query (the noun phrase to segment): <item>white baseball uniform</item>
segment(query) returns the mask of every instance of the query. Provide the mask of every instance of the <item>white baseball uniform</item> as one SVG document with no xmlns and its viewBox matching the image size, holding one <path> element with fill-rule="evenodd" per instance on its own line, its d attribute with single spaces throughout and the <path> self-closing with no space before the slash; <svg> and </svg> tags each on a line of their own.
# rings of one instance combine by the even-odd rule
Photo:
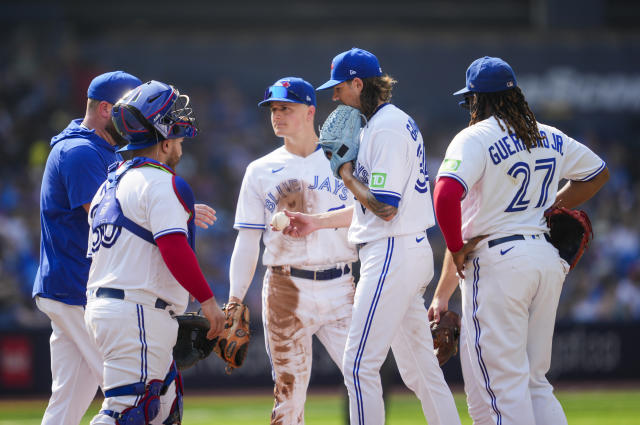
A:
<svg viewBox="0 0 640 425">
<path fill-rule="evenodd" d="M 404 383 L 420 398 L 424 414 L 430 424 L 461 424 L 453 399 L 433 351 L 433 344 L 423 294 L 433 275 L 433 256 L 425 231 L 435 224 L 423 140 L 416 123 L 405 113 L 392 104 L 384 104 L 376 111 L 362 131 L 356 167 L 354 174 L 378 198 L 398 207 L 397 214 L 390 222 L 384 221 L 356 201 L 352 223 L 349 229 L 349 242 L 360 244 L 361 276 L 355 294 L 353 314 L 344 360 L 343 368 L 350 401 L 350 418 L 352 424 L 383 424 L 385 417 L 379 371 L 391 346 Z"/>
<path fill-rule="evenodd" d="M 266 347 L 271 363 L 275 389 L 275 401 L 271 420 L 272 424 L 304 424 L 304 404 L 311 370 L 312 350 L 312 335 L 316 335 L 338 367 L 342 366 L 342 358 L 351 316 L 354 288 L 350 267 L 357 258 L 355 247 L 347 242 L 347 229 L 322 229 L 303 238 L 295 238 L 271 230 L 269 224 L 274 214 L 285 209 L 305 213 L 319 213 L 349 207 L 353 202 L 353 197 L 342 181 L 334 177 L 322 150 L 318 149 L 306 157 L 295 156 L 283 146 L 249 164 L 243 180 L 237 206 L 234 229 L 261 229 L 265 248 L 262 262 L 268 267 L 263 282 L 263 321 Z M 243 297 L 245 291 L 239 290 L 232 288 L 232 295 Z"/>
<path fill-rule="evenodd" d="M 605 168 L 604 162 L 588 148 L 554 128 L 543 124 L 538 124 L 543 141 L 529 152 L 515 134 L 510 134 L 500 128 L 495 117 L 491 117 L 461 131 L 450 144 L 437 176 L 454 178 L 461 183 L 465 191 L 462 203 L 462 237 L 466 240 L 479 235 L 488 235 L 469 256 L 465 268 L 465 279 L 461 282 L 463 317 L 461 352 L 465 387 L 474 423 L 507 424 L 566 424 L 566 418 L 545 375 L 550 367 L 552 339 L 557 305 L 568 266 L 559 256 L 557 251 L 546 239 L 547 226 L 542 213 L 555 202 L 560 179 L 586 181 L 592 179 Z"/>
<path fill-rule="evenodd" d="M 111 226 L 94 230 L 90 235 L 88 254 L 92 259 L 87 290 L 86 325 L 104 357 L 104 391 L 139 382 L 147 384 L 154 380 L 164 380 L 173 361 L 172 350 L 177 338 L 178 324 L 170 315 L 184 313 L 188 302 L 188 293 L 175 279 L 167 267 L 158 248 L 125 228 Z M 167 234 L 179 232 L 187 234 L 190 215 L 174 185 L 175 174 L 167 167 L 154 161 L 147 161 L 147 164 L 129 170 L 122 177 L 115 193 L 125 217 L 152 233 L 154 239 Z M 102 411 L 120 412 L 138 403 L 140 396 L 123 395 L 104 398 Z M 166 394 L 160 398 L 161 404 L 160 414 L 150 423 L 162 423 L 167 417 L 176 394 L 173 383 Z M 97 206 L 105 194 L 106 182 L 96 194 L 91 204 L 89 223 L 93 221 Z M 115 424 L 115 418 L 101 413 L 94 417 L 91 424 Z M 124 300 L 112 295 L 124 294 Z"/>
</svg>

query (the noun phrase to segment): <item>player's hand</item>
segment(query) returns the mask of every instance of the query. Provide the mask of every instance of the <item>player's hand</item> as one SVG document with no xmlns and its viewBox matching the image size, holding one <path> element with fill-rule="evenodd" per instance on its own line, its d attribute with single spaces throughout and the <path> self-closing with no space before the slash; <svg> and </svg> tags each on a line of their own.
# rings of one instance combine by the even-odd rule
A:
<svg viewBox="0 0 640 425">
<path fill-rule="evenodd" d="M 201 309 L 203 314 L 209 321 L 210 325 L 210 329 L 207 335 L 207 339 L 211 340 L 222 333 L 226 321 L 225 314 L 217 304 L 214 296 L 201 304 Z"/>
<path fill-rule="evenodd" d="M 443 299 L 434 297 L 428 310 L 428 318 L 431 323 L 435 322 L 437 324 L 440 320 L 440 315 L 448 310 L 448 300 Z"/>
<path fill-rule="evenodd" d="M 199 227 L 205 229 L 214 224 L 217 219 L 215 210 L 209 206 L 204 204 L 195 204 L 195 224 Z"/>
<path fill-rule="evenodd" d="M 296 212 L 291 212 L 284 209 L 284 213 L 289 217 L 290 221 L 289 225 L 282 230 L 283 234 L 295 237 L 303 237 L 309 234 L 318 229 L 313 216 L 307 214 Z"/>
<path fill-rule="evenodd" d="M 463 246 L 459 251 L 451 253 L 454 263 L 456 267 L 458 276 L 464 279 L 464 265 L 466 261 L 468 254 L 474 250 L 477 244 L 489 235 L 481 235 L 473 238 L 465 242 Z"/>
</svg>

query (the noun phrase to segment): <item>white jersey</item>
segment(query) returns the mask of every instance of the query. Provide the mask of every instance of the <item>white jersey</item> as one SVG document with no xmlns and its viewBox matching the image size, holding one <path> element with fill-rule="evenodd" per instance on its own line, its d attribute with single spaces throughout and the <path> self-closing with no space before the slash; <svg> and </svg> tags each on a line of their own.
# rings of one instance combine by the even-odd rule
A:
<svg viewBox="0 0 640 425">
<path fill-rule="evenodd" d="M 462 204 L 462 237 L 466 240 L 478 235 L 513 234 L 531 235 L 549 231 L 542 213 L 555 202 L 560 180 L 589 181 L 605 168 L 604 161 L 584 145 L 569 137 L 554 127 L 537 123 L 543 141 L 529 153 L 516 135 L 502 131 L 495 117 L 491 117 L 463 130 L 455 136 L 448 148 L 437 178 L 444 176 L 454 178 L 464 186 L 465 194 Z"/>
<path fill-rule="evenodd" d="M 306 266 L 310 269 L 332 267 L 340 263 L 348 263 L 358 260 L 354 245 L 347 244 L 346 229 L 322 229 L 302 238 L 296 238 L 272 231 L 269 225 L 274 214 L 285 209 L 292 211 L 313 214 L 345 208 L 353 204 L 353 196 L 341 180 L 334 177 L 322 150 L 318 149 L 305 158 L 290 153 L 283 146 L 254 161 L 248 166 L 243 180 L 237 205 L 234 229 L 264 229 L 263 237 L 264 247 L 263 264 L 268 266 L 285 265 Z"/>
<path fill-rule="evenodd" d="M 370 190 L 379 200 L 398 207 L 397 215 L 388 223 L 364 208 L 361 203 L 356 201 L 355 211 L 349 233 L 349 241 L 355 244 L 369 242 L 389 237 L 421 232 L 435 225 L 425 153 L 422 136 L 414 120 L 401 110 L 392 104 L 383 104 L 369 121 L 362 131 L 356 167 L 354 174 L 359 181 L 368 186 Z"/>
<path fill-rule="evenodd" d="M 101 287 L 143 291 L 172 304 L 171 310 L 180 315 L 185 311 L 188 301 L 188 293 L 175 279 L 165 264 L 158 247 L 144 240 L 123 227 L 118 231 L 98 231 L 90 233 L 88 255 L 92 260 L 87 287 L 88 292 Z M 178 232 L 187 234 L 187 224 L 189 213 L 174 190 L 172 173 L 158 167 L 145 166 L 138 168 L 132 168 L 122 177 L 116 192 L 116 196 L 126 217 L 151 232 L 155 238 L 168 234 Z M 94 211 L 94 207 L 104 196 L 106 181 L 93 198 L 90 211 Z M 90 229 L 93 214 L 89 214 Z"/>
</svg>

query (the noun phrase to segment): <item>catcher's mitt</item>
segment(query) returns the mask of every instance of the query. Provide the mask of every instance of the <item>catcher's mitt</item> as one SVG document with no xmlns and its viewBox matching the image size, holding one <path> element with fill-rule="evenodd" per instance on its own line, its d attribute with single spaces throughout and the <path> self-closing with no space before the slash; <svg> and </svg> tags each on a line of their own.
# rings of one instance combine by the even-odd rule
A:
<svg viewBox="0 0 640 425">
<path fill-rule="evenodd" d="M 206 335 L 210 328 L 210 323 L 206 318 L 195 313 L 185 313 L 187 314 L 175 316 L 179 326 L 176 344 L 173 349 L 173 356 L 179 370 L 185 370 L 195 365 L 198 361 L 207 357 L 218 343 L 218 338 L 211 340 L 206 339 Z"/>
<path fill-rule="evenodd" d="M 240 367 L 243 363 L 246 356 L 250 339 L 249 318 L 249 310 L 247 306 L 243 304 L 234 302 L 230 302 L 223 306 L 223 311 L 225 312 L 226 320 L 223 333 L 219 336 L 218 341 L 214 348 L 217 355 L 225 361 L 227 374 L 231 373 L 233 369 Z"/>
<path fill-rule="evenodd" d="M 546 211 L 545 215 L 550 232 L 550 242 L 558 249 L 560 257 L 564 259 L 570 266 L 570 270 L 574 268 L 577 263 L 588 247 L 589 243 L 593 238 L 593 230 L 588 216 L 584 211 L 553 207 Z"/>
<path fill-rule="evenodd" d="M 330 162 L 331 168 L 335 177 L 341 179 L 338 171 L 341 165 L 349 161 L 353 161 L 357 158 L 359 143 L 359 135 L 362 124 L 360 111 L 358 109 L 344 105 L 339 105 L 327 118 L 320 129 L 319 143 Z"/>
<path fill-rule="evenodd" d="M 430 326 L 433 340 L 434 352 L 439 362 L 440 366 L 444 365 L 449 359 L 457 353 L 458 349 L 458 344 L 460 333 L 460 316 L 456 313 L 452 311 L 445 311 L 440 316 L 439 322 L 432 322 Z"/>
</svg>

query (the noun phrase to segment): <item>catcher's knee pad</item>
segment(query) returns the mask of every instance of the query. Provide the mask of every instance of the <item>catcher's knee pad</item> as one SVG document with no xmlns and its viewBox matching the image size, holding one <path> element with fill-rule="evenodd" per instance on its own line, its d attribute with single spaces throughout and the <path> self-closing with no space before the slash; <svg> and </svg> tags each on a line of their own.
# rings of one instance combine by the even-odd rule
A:
<svg viewBox="0 0 640 425">
<path fill-rule="evenodd" d="M 181 424 L 181 421 L 183 413 L 183 384 L 181 375 L 177 368 L 175 361 L 174 361 L 165 379 L 161 394 L 164 395 L 173 381 L 175 381 L 175 398 L 168 416 L 163 422 L 164 425 L 170 425 Z"/>
<path fill-rule="evenodd" d="M 116 419 L 116 425 L 146 425 L 158 415 L 160 408 L 160 396 L 164 382 L 160 380 L 152 380 L 145 386 L 144 382 L 140 382 L 111 389 L 105 392 L 105 397 L 112 397 L 133 395 L 142 396 L 136 405 L 128 408 L 121 412 L 115 412 L 111 410 L 101 410 L 100 413 L 110 416 Z"/>
</svg>

